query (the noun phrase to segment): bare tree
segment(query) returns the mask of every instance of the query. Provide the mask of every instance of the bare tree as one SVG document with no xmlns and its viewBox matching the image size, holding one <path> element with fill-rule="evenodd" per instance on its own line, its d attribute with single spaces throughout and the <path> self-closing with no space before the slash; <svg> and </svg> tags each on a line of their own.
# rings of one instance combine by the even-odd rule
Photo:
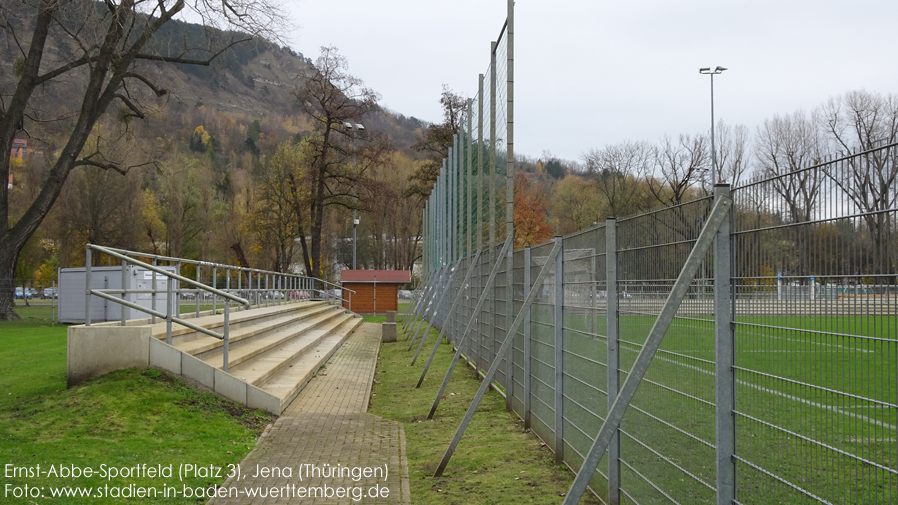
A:
<svg viewBox="0 0 898 505">
<path fill-rule="evenodd" d="M 745 126 L 740 124 L 733 126 L 726 124 L 723 120 L 719 120 L 716 128 L 717 182 L 722 183 L 729 183 L 731 187 L 738 187 L 751 164 L 750 135 L 749 129 Z"/>
<path fill-rule="evenodd" d="M 861 90 L 848 92 L 843 96 L 830 99 L 822 108 L 819 118 L 820 124 L 831 141 L 842 151 L 869 151 L 865 156 L 850 158 L 847 162 L 827 165 L 829 177 L 840 187 L 863 214 L 863 218 L 873 241 L 873 268 L 876 273 L 894 272 L 897 258 L 889 255 L 889 245 L 893 212 L 889 212 L 898 204 L 898 191 L 895 186 L 898 181 L 898 163 L 894 149 L 875 149 L 898 142 L 898 97 L 891 95 L 882 95 Z M 894 277 L 889 275 L 889 282 L 894 282 Z"/>
<path fill-rule="evenodd" d="M 792 114 L 776 115 L 771 119 L 765 120 L 763 126 L 759 128 L 756 143 L 756 154 L 762 175 L 772 181 L 774 191 L 779 194 L 788 210 L 787 222 L 798 223 L 811 221 L 820 195 L 822 180 L 820 172 L 809 168 L 821 162 L 823 144 L 817 124 L 817 115 L 799 111 Z M 807 238 L 794 227 L 795 232 L 794 241 L 798 250 L 798 275 L 809 275 L 808 259 L 809 255 Z"/>
<path fill-rule="evenodd" d="M 623 216 L 638 210 L 640 182 L 649 174 L 654 150 L 650 144 L 644 141 L 636 142 L 629 141 L 604 147 L 600 150 L 594 148 L 582 155 L 587 177 L 595 181 L 598 192 L 604 196 L 607 204 L 607 216 Z"/>
<path fill-rule="evenodd" d="M 10 171 L 10 152 L 13 140 L 52 120 L 64 120 L 70 127 L 37 196 L 18 219 L 11 219 L 7 186 L 0 183 L 0 319 L 16 319 L 11 283 L 20 251 L 51 209 L 72 170 L 85 165 L 127 173 L 130 163 L 124 159 L 107 157 L 104 140 L 87 145 L 95 124 L 114 106 L 119 133 L 126 132 L 131 121 L 145 118 L 145 95 L 165 96 L 168 92 L 145 71 L 157 64 L 174 63 L 206 65 L 226 48 L 251 36 L 233 35 L 239 32 L 273 35 L 284 19 L 267 0 L 195 0 L 189 4 L 183 0 L 108 0 L 101 2 L 86 0 L 5 0 L 0 3 L 0 29 L 8 45 L 15 49 L 17 57 L 8 62 L 0 93 L 0 176 L 5 181 Z M 220 27 L 232 30 L 227 32 L 206 31 L 208 45 L 203 47 L 165 40 L 163 28 L 181 15 L 191 11 L 207 28 Z M 49 93 L 68 99 L 71 111 L 54 116 L 41 108 L 42 94 Z M 225 34 L 225 38 L 217 40 L 216 34 Z"/>
<path fill-rule="evenodd" d="M 359 122 L 366 113 L 378 110 L 377 102 L 379 97 L 374 91 L 364 86 L 362 81 L 347 72 L 348 63 L 335 47 L 322 47 L 320 55 L 296 92 L 296 96 L 302 109 L 315 123 L 315 133 L 308 138 L 312 152 L 310 178 L 310 221 L 311 225 L 310 248 L 303 243 L 304 261 L 308 275 L 321 278 L 322 242 L 324 215 L 327 207 L 332 205 L 357 206 L 354 196 L 351 187 L 372 165 L 378 163 L 386 148 L 386 144 L 380 136 L 369 133 L 359 138 L 357 129 L 346 128 L 343 124 Z M 305 243 L 305 233 L 301 229 L 300 238 Z"/>
<path fill-rule="evenodd" d="M 649 187 L 651 192 L 662 205 L 678 205 L 683 202 L 690 189 L 698 183 L 706 194 L 710 189 L 706 184 L 706 175 L 709 167 L 708 146 L 707 138 L 702 135 L 693 136 L 681 134 L 675 143 L 668 135 L 663 137 L 660 145 L 654 152 L 655 174 L 657 178 L 650 180 Z"/>
</svg>

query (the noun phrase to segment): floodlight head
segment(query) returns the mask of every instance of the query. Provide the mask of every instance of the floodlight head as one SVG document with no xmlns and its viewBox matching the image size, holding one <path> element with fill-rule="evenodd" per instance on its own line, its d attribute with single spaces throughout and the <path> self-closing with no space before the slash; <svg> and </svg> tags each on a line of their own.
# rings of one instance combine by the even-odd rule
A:
<svg viewBox="0 0 898 505">
<path fill-rule="evenodd" d="M 710 72 L 710 67 L 699 68 L 699 72 L 702 73 Z"/>
<path fill-rule="evenodd" d="M 355 124 L 355 128 L 358 130 L 365 130 L 365 127 L 361 124 L 357 124 L 359 123 Z"/>
<path fill-rule="evenodd" d="M 721 66 L 717 66 L 715 70 L 715 72 L 722 72 L 728 69 L 726 68 Z"/>
<path fill-rule="evenodd" d="M 348 122 L 344 122 L 343 125 L 345 127 L 348 129 L 352 129 L 353 127 L 352 123 Z"/>
</svg>

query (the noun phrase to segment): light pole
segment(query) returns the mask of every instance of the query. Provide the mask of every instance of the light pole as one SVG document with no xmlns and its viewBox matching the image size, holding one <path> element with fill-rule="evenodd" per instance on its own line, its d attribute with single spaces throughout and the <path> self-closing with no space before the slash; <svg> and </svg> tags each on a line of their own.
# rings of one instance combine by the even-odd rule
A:
<svg viewBox="0 0 898 505">
<path fill-rule="evenodd" d="M 359 220 L 357 216 L 357 205 L 354 205 L 353 210 L 353 234 L 352 269 L 355 270 L 357 266 L 357 227 L 359 223 Z M 361 124 L 356 123 L 344 122 L 344 126 L 349 130 L 353 141 L 353 147 L 355 147 L 355 135 L 351 133 L 353 129 L 360 131 L 365 131 L 365 127 Z M 357 189 L 357 170 L 356 163 L 357 159 L 355 153 L 353 153 L 353 171 L 354 175 L 353 184 L 353 191 L 356 204 L 358 200 Z"/>
<path fill-rule="evenodd" d="M 712 173 L 717 174 L 716 151 L 714 128 L 715 128 L 714 119 L 713 76 L 721 73 L 728 69 L 720 66 L 718 66 L 713 70 L 707 67 L 699 69 L 700 74 L 710 75 L 711 79 L 711 143 L 712 165 Z M 713 186 L 713 180 L 712 182 L 709 187 Z"/>
</svg>

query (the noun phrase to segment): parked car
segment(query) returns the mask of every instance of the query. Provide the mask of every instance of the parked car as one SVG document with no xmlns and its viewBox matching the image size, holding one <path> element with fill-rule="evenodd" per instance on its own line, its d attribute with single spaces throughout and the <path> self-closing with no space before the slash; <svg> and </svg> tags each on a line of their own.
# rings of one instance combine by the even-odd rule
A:
<svg viewBox="0 0 898 505">
<path fill-rule="evenodd" d="M 33 298 L 33 294 L 31 290 L 27 290 L 21 287 L 16 287 L 14 293 L 14 298 L 19 299 L 29 299 Z"/>
<path fill-rule="evenodd" d="M 52 288 L 44 288 L 41 294 L 41 298 L 46 299 L 54 299 L 58 298 L 58 292 L 57 288 L 50 287 Z"/>
</svg>

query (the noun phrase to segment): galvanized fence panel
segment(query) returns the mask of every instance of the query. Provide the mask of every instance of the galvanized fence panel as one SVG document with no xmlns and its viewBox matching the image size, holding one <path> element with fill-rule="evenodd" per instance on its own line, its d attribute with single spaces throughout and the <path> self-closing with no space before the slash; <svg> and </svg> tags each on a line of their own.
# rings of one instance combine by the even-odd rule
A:
<svg viewBox="0 0 898 505">
<path fill-rule="evenodd" d="M 898 504 L 898 292 L 895 287 L 898 247 L 896 228 L 896 150 L 893 146 L 831 161 L 815 167 L 751 183 L 734 191 L 736 214 L 734 234 L 735 266 L 736 412 L 738 477 L 737 498 L 740 503 L 841 503 Z"/>
<path fill-rule="evenodd" d="M 898 219 L 897 146 L 837 158 L 803 170 L 756 180 L 734 190 L 729 257 L 723 261 L 708 252 L 620 425 L 620 488 L 616 487 L 616 459 L 607 454 L 591 480 L 591 487 L 604 503 L 749 503 L 898 504 Z M 555 265 L 540 287 L 528 320 L 514 338 L 510 382 L 501 366 L 495 380 L 512 393 L 511 408 L 574 471 L 578 470 L 617 394 L 610 378 L 625 380 L 707 218 L 713 200 L 709 197 L 631 217 L 565 237 L 560 272 Z M 494 361 L 506 324 L 521 310 L 528 283 L 546 263 L 552 243 L 514 252 L 510 286 L 501 272 L 481 314 L 470 313 L 495 261 L 507 261 L 485 252 L 469 285 L 453 287 L 472 290 L 467 311 L 459 311 L 456 325 L 477 319 L 466 356 L 483 371 Z M 718 349 L 715 317 L 732 316 L 732 341 Z M 734 468 L 735 500 L 717 493 Z M 715 385 L 723 373 L 733 376 L 732 392 Z M 732 345 L 732 365 L 717 365 Z M 619 347 L 613 345 L 612 331 L 619 327 Z M 736 445 L 733 454 L 720 453 L 731 442 Z M 727 419 L 735 421 L 735 432 L 725 430 Z M 606 239 L 615 241 L 613 251 L 605 250 Z M 507 314 L 507 297 L 512 297 L 513 313 Z M 619 355 L 618 371 L 608 369 Z"/>
</svg>

